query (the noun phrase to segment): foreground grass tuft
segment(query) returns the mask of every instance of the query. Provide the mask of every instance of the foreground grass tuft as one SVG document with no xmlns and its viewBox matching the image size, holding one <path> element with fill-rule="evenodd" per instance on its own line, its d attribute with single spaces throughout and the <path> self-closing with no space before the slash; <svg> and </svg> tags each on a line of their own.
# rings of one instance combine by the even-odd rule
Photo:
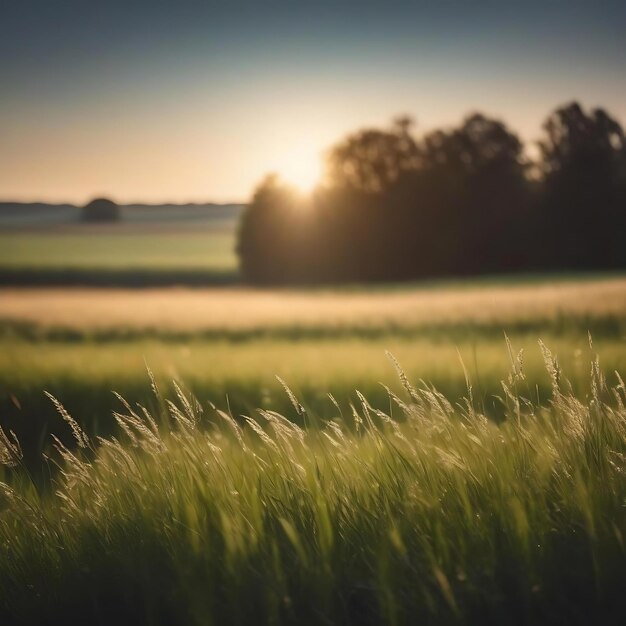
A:
<svg viewBox="0 0 626 626">
<path fill-rule="evenodd" d="M 123 402 L 117 415 L 120 438 L 92 438 L 58 405 L 77 439 L 75 449 L 56 443 L 58 467 L 51 490 L 35 486 L 19 468 L 8 469 L 0 488 L 0 616 L 8 623 L 289 624 L 623 624 L 623 583 L 626 565 L 626 387 L 617 373 L 608 384 L 597 362 L 592 363 L 590 393 L 584 400 L 573 395 L 552 354 L 541 346 L 552 387 L 551 400 L 542 407 L 524 395 L 522 358 L 511 350 L 511 371 L 501 386 L 506 419 L 497 426 L 478 410 L 469 384 L 466 402 L 454 405 L 429 385 L 413 386 L 397 364 L 404 395 L 389 393 L 390 411 L 374 409 L 362 395 L 352 410 L 323 425 L 315 424 L 287 387 L 304 429 L 269 409 L 236 421 L 230 413 L 216 410 L 218 424 L 207 423 L 199 401 L 175 387 L 176 402 L 162 398 L 153 383 L 162 415 Z M 0 458 L 7 466 L 19 466 L 22 450 L 10 433 L 1 433 Z"/>
</svg>

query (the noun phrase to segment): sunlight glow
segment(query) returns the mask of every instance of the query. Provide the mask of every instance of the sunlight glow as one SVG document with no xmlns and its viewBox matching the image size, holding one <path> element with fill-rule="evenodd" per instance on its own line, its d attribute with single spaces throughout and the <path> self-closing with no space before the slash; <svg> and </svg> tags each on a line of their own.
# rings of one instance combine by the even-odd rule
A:
<svg viewBox="0 0 626 626">
<path fill-rule="evenodd" d="M 275 169 L 281 178 L 287 183 L 295 187 L 299 190 L 307 193 L 313 190 L 320 181 L 322 172 L 321 158 L 319 148 L 310 144 L 298 144 L 284 154 L 276 164 Z"/>
</svg>

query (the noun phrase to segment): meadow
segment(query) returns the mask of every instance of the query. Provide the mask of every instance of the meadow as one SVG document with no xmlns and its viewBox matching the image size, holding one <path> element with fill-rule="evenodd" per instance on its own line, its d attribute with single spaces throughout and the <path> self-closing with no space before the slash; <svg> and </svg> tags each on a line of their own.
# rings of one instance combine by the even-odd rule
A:
<svg viewBox="0 0 626 626">
<path fill-rule="evenodd" d="M 0 268 L 27 269 L 68 269 L 101 270 L 123 269 L 166 270 L 185 269 L 194 270 L 237 270 L 232 234 L 228 229 L 221 232 L 216 229 L 209 233 L 172 232 L 137 233 L 130 230 L 122 234 L 116 232 L 87 234 L 82 231 L 61 233 L 53 235 L 38 233 L 0 234 Z"/>
<path fill-rule="evenodd" d="M 626 279 L 620 274 L 476 279 L 387 286 L 261 290 L 240 285 L 189 287 L 187 272 L 199 271 L 202 281 L 229 267 L 201 253 L 207 237 L 222 237 L 221 260 L 229 249 L 226 233 L 99 233 L 94 238 L 65 231 L 61 234 L 18 233 L 18 252 L 10 259 L 19 274 L 30 268 L 45 286 L 0 287 L 0 572 L 0 616 L 6 623 L 299 624 L 623 624 L 621 582 L 625 568 L 626 436 L 625 389 L 617 372 L 626 373 Z M 180 286 L 123 289 L 131 270 L 138 280 L 169 273 Z M 56 271 L 76 271 L 77 287 L 48 284 Z M 78 286 L 93 276 L 113 276 L 113 288 Z M 63 254 L 77 236 L 83 248 Z"/>
<path fill-rule="evenodd" d="M 235 236 L 236 220 L 228 212 L 223 216 L 224 210 L 216 216 L 193 215 L 193 211 L 184 219 L 171 217 L 171 211 L 151 218 L 136 210 L 128 216 L 129 209 L 125 209 L 123 222 L 108 224 L 92 224 L 70 221 L 63 215 L 59 216 L 60 221 L 42 225 L 30 221 L 27 216 L 2 230 L 2 218 L 7 219 L 0 210 L 0 284 L 12 284 L 61 285 L 65 284 L 141 286 L 147 284 L 204 284 L 231 282 L 237 277 L 237 261 L 235 251 Z"/>
<path fill-rule="evenodd" d="M 49 457 L 59 468 L 52 493 L 20 471 L 23 450 L 12 434 L 0 433 L 0 461 L 10 467 L 0 485 L 0 615 L 7 623 L 296 624 L 623 624 L 624 531 L 626 527 L 626 388 L 618 375 L 605 378 L 596 360 L 590 369 L 588 397 L 582 401 L 572 394 L 553 354 L 541 345 L 551 395 L 543 406 L 525 395 L 523 358 L 510 347 L 509 370 L 503 373 L 504 420 L 499 426 L 482 414 L 470 386 L 463 404 L 453 404 L 427 384 L 412 385 L 396 363 L 402 395 L 387 394 L 394 412 L 377 410 L 360 393 L 351 411 L 344 416 L 337 405 L 334 420 L 318 424 L 288 387 L 283 388 L 305 428 L 269 409 L 240 423 L 229 411 L 207 406 L 178 389 L 169 402 L 152 380 L 153 412 L 120 401 L 119 438 L 91 438 L 58 402 L 56 406 L 73 435 L 73 452 L 58 440 Z M 204 412 L 212 412 L 215 426 L 207 428 Z"/>
<path fill-rule="evenodd" d="M 4 288 L 0 293 L 0 327 L 3 349 L 0 355 L 0 376 L 3 423 L 27 439 L 32 456 L 37 456 L 50 431 L 69 436 L 43 390 L 60 398 L 91 433 L 110 434 L 114 424 L 110 414 L 118 405 L 112 389 L 134 401 L 145 401 L 148 365 L 161 386 L 170 389 L 173 378 L 182 382 L 202 400 L 229 405 L 235 414 L 252 414 L 257 407 L 272 408 L 297 419 L 275 376 L 280 376 L 296 390 L 304 405 L 323 420 L 333 415 L 334 407 L 326 395 L 331 392 L 345 411 L 359 388 L 378 409 L 389 408 L 384 384 L 398 391 L 398 380 L 384 352 L 390 351 L 398 358 L 412 380 L 428 380 L 455 401 L 466 392 L 465 369 L 472 377 L 476 396 L 486 412 L 499 420 L 502 410 L 495 397 L 501 394 L 500 378 L 509 361 L 504 336 L 506 332 L 516 349 L 524 349 L 529 394 L 542 401 L 550 388 L 536 340 L 541 338 L 554 348 L 578 395 L 588 393 L 589 332 L 607 370 L 625 371 L 626 281 L 617 275 L 591 278 L 435 283 L 430 285 L 363 288 L 288 290 L 262 290 L 239 287 L 195 289 L 181 288 L 140 290 L 73 288 Z"/>
</svg>

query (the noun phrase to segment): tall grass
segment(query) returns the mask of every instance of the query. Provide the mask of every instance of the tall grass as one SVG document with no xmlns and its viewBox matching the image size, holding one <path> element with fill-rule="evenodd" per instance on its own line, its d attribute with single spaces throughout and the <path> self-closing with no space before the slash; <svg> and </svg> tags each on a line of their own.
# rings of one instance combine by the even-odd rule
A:
<svg viewBox="0 0 626 626">
<path fill-rule="evenodd" d="M 153 382 L 160 412 L 154 414 L 120 400 L 119 437 L 91 439 L 59 404 L 59 409 L 73 431 L 76 445 L 71 449 L 57 441 L 58 474 L 53 472 L 53 491 L 36 486 L 18 469 L 7 469 L 0 497 L 0 615 L 12 623 L 291 624 L 623 624 L 623 582 L 626 571 L 626 387 L 617 373 L 608 384 L 596 360 L 591 364 L 590 393 L 584 401 L 573 394 L 553 355 L 541 345 L 552 390 L 549 402 L 539 406 L 525 380 L 522 355 L 511 352 L 511 371 L 501 385 L 506 420 L 498 425 L 485 418 L 476 402 L 470 381 L 465 402 L 454 405 L 428 384 L 413 386 L 396 363 L 404 394 L 389 393 L 389 411 L 375 410 L 361 394 L 350 411 L 325 424 L 315 424 L 288 387 L 286 391 L 305 428 L 268 409 L 237 420 L 228 412 L 205 406 L 176 386 L 175 401 L 164 399 Z M 10 434 L 2 434 L 1 457 L 7 465 L 19 465 L 22 451 Z"/>
</svg>

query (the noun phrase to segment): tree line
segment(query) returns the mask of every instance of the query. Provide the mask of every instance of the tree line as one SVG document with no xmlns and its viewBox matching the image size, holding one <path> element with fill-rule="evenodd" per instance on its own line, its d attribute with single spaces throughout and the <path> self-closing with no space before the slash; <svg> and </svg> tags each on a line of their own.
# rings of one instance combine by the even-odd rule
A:
<svg viewBox="0 0 626 626">
<path fill-rule="evenodd" d="M 587 112 L 576 101 L 554 110 L 545 121 L 535 158 L 531 158 L 520 138 L 503 122 L 476 112 L 466 117 L 458 127 L 438 130 L 416 137 L 410 117 L 398 117 L 388 129 L 366 129 L 347 136 L 327 154 L 325 182 L 308 195 L 301 194 L 272 174 L 259 185 L 242 218 L 238 235 L 238 251 L 242 273 L 247 281 L 260 284 L 406 280 L 433 277 L 487 273 L 607 269 L 626 268 L 626 141 L 621 124 L 601 107 Z"/>
</svg>

